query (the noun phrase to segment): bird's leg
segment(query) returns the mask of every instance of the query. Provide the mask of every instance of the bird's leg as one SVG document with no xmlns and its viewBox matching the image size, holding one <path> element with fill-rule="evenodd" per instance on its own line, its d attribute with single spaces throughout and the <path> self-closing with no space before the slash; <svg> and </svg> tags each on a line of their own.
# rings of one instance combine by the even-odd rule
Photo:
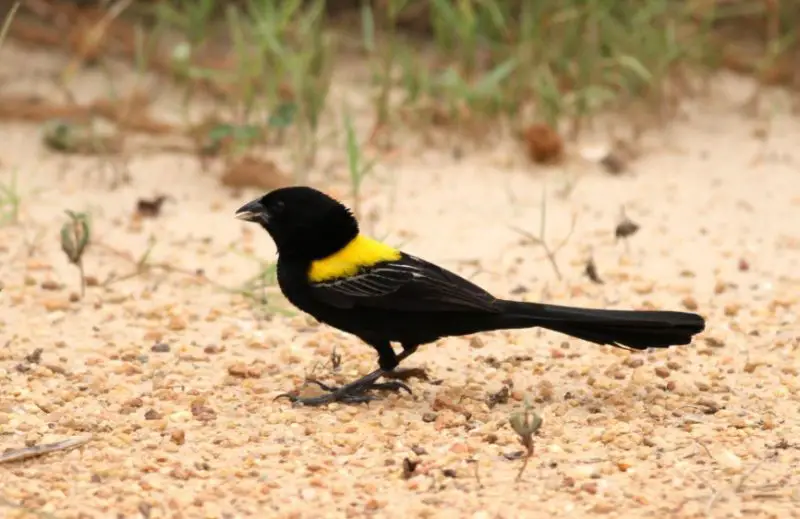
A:
<svg viewBox="0 0 800 519">
<path fill-rule="evenodd" d="M 404 380 L 404 381 L 415 378 L 425 381 L 430 380 L 424 368 L 418 367 L 413 367 L 411 368 L 399 368 L 384 374 L 384 378 L 389 378 L 397 380 Z"/>
<path fill-rule="evenodd" d="M 414 352 L 415 348 L 404 348 L 400 355 L 396 355 L 389 342 L 381 343 L 371 343 L 379 353 L 379 363 L 380 367 L 367 375 L 343 386 L 337 387 L 329 386 L 317 380 L 308 380 L 327 392 L 320 396 L 304 398 L 294 394 L 286 393 L 280 395 L 275 399 L 285 397 L 294 403 L 309 406 L 318 406 L 333 402 L 354 403 L 365 403 L 376 399 L 376 397 L 367 393 L 374 389 L 393 391 L 405 390 L 411 393 L 410 388 L 404 383 L 395 381 L 383 382 L 377 382 L 380 378 L 388 374 L 405 358 Z"/>
<path fill-rule="evenodd" d="M 415 367 L 413 368 L 400 369 L 396 368 L 384 374 L 384 378 L 390 378 L 398 380 L 408 380 L 412 378 L 416 378 L 422 380 L 430 380 L 424 368 Z M 399 357 L 397 355 L 398 362 L 414 353 L 418 348 L 418 344 L 402 343 L 403 350 Z"/>
</svg>

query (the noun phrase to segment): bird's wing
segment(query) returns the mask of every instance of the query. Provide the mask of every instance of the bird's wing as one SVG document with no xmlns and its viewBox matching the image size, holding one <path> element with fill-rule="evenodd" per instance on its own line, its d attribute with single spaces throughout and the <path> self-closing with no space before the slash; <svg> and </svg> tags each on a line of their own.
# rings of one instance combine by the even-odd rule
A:
<svg viewBox="0 0 800 519">
<path fill-rule="evenodd" d="M 312 294 L 319 300 L 340 308 L 366 307 L 408 311 L 468 311 L 499 312 L 496 298 L 478 286 L 455 274 L 419 258 L 405 254 L 400 260 L 380 264 L 363 270 L 355 275 L 312 285 Z"/>
</svg>

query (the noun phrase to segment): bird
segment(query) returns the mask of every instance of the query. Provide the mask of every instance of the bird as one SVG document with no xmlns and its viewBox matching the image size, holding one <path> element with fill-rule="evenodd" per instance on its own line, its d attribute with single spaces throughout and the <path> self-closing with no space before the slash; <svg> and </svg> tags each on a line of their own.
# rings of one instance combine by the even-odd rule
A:
<svg viewBox="0 0 800 519">
<path fill-rule="evenodd" d="M 394 378 L 398 365 L 424 345 L 445 337 L 462 336 L 496 330 L 543 328 L 599 345 L 606 345 L 632 350 L 643 350 L 690 344 L 694 335 L 705 330 L 705 320 L 700 314 L 676 311 L 583 308 L 499 298 L 474 283 L 438 265 L 363 234 L 352 210 L 338 200 L 308 185 L 291 185 L 272 190 L 240 207 L 234 218 L 260 225 L 271 236 L 277 251 L 277 282 L 289 303 L 320 322 L 355 336 L 376 350 L 378 368 L 352 382 L 336 387 L 314 381 L 325 391 L 322 395 L 304 398 L 292 393 L 280 394 L 298 405 L 317 406 L 332 402 L 363 403 L 376 399 L 373 390 L 412 391 L 407 385 L 396 380 L 380 382 L 381 378 Z M 402 350 L 397 354 L 391 343 L 398 343 Z"/>
</svg>

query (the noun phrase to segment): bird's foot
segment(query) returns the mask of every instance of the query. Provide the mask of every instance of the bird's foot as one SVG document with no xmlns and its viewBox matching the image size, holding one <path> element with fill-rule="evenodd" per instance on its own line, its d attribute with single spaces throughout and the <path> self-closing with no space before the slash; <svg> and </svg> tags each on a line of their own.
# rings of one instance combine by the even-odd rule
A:
<svg viewBox="0 0 800 519">
<path fill-rule="evenodd" d="M 397 392 L 404 390 L 411 394 L 411 389 L 404 383 L 395 381 L 385 382 L 376 382 L 380 377 L 387 374 L 381 370 L 376 371 L 355 381 L 340 387 L 329 386 L 317 380 L 310 379 L 307 381 L 315 384 L 325 391 L 325 394 L 313 397 L 301 397 L 295 393 L 285 393 L 277 396 L 276 400 L 280 398 L 287 398 L 294 404 L 301 404 L 307 406 L 319 406 L 334 402 L 340 402 L 350 404 L 370 402 L 378 398 L 368 392 L 372 390 L 380 390 Z"/>
</svg>

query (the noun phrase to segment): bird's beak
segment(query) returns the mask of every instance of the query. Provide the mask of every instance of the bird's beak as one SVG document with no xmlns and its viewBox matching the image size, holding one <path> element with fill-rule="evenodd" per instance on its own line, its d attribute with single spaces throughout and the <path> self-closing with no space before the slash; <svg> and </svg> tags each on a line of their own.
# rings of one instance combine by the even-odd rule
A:
<svg viewBox="0 0 800 519">
<path fill-rule="evenodd" d="M 252 222 L 258 222 L 262 221 L 266 222 L 268 219 L 268 214 L 259 200 L 254 200 L 249 202 L 238 209 L 235 214 L 235 218 L 245 221 Z"/>
</svg>

